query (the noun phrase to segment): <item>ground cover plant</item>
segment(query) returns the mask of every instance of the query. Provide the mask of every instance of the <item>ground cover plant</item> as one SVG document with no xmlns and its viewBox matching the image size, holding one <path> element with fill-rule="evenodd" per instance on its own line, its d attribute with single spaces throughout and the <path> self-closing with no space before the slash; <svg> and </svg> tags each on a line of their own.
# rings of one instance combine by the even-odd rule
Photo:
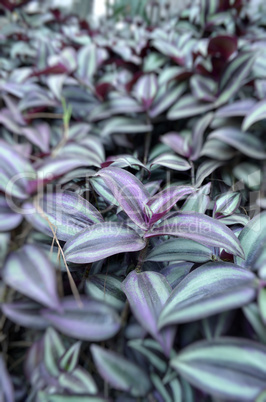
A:
<svg viewBox="0 0 266 402">
<path fill-rule="evenodd" d="M 2 315 L 0 321 L 0 399 L 4 401 L 72 402 L 131 401 L 266 401 L 266 395 L 266 183 L 266 148 L 265 143 L 266 93 L 265 6 L 242 0 L 201 0 L 173 17 L 156 2 L 151 2 L 139 17 L 133 13 L 123 20 L 118 12 L 95 26 L 73 15 L 66 15 L 57 9 L 46 9 L 43 3 L 33 11 L 28 6 L 30 1 L 1 1 L 0 56 L 0 299 Z"/>
</svg>

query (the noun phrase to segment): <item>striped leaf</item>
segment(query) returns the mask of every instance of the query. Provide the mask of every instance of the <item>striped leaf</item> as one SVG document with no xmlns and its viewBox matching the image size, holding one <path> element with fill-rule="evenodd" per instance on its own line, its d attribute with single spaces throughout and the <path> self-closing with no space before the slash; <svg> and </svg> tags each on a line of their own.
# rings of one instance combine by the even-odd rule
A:
<svg viewBox="0 0 266 402">
<path fill-rule="evenodd" d="M 145 235 L 147 238 L 155 236 L 166 235 L 179 236 L 177 237 L 185 238 L 196 241 L 207 246 L 223 248 L 229 252 L 238 256 L 244 259 L 244 254 L 239 241 L 232 231 L 220 222 L 206 215 L 194 212 L 189 213 L 187 212 L 173 212 L 173 213 L 156 226 L 156 225 L 149 231 Z"/>
<path fill-rule="evenodd" d="M 168 283 L 163 275 L 155 272 L 149 272 L 137 273 L 136 271 L 132 271 L 123 282 L 122 287 L 126 295 L 133 313 L 135 317 L 139 322 L 161 345 L 166 355 L 170 353 L 175 334 L 175 328 L 167 328 L 162 331 L 158 331 L 157 322 L 158 318 L 163 306 L 171 293 L 171 287 Z"/>
<path fill-rule="evenodd" d="M 266 347 L 258 343 L 246 339 L 234 338 L 218 338 L 217 340 L 207 341 L 199 341 L 186 348 L 179 354 L 171 360 L 171 366 L 183 377 L 191 384 L 196 387 L 218 399 L 238 401 L 255 401 L 257 396 L 265 389 L 266 375 L 265 361 L 266 357 Z"/>
<path fill-rule="evenodd" d="M 95 224 L 74 236 L 69 240 L 66 243 L 64 247 L 64 253 L 67 261 L 78 263 L 87 263 L 97 261 L 119 253 L 138 251 L 144 248 L 146 243 L 133 229 L 125 225 L 113 222 L 106 222 Z"/>
<path fill-rule="evenodd" d="M 253 124 L 264 119 L 266 119 L 266 101 L 264 100 L 262 100 L 254 105 L 248 112 L 246 115 L 245 119 L 243 121 L 242 126 L 242 130 L 245 131 L 249 129 Z"/>
<path fill-rule="evenodd" d="M 218 263 L 208 263 L 195 270 L 190 273 L 175 287 L 161 312 L 158 323 L 159 329 L 172 324 L 176 324 L 194 321 L 219 313 L 240 307 L 252 301 L 256 295 L 256 290 L 254 284 L 256 278 L 254 274 L 233 264 L 220 262 Z"/>
</svg>

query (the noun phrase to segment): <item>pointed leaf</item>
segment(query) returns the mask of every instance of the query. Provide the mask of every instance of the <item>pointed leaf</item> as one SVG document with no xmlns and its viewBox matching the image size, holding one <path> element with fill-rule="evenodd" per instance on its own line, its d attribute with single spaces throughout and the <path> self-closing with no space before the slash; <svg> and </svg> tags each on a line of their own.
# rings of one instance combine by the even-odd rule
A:
<svg viewBox="0 0 266 402">
<path fill-rule="evenodd" d="M 128 172 L 122 169 L 118 168 L 111 167 L 102 169 L 98 172 L 96 177 L 99 176 L 103 179 L 112 192 L 115 198 L 118 202 L 121 207 L 124 211 L 135 224 L 144 229 L 147 228 L 144 211 L 144 206 L 148 201 L 150 197 L 149 193 L 144 186 L 135 176 Z"/>
<path fill-rule="evenodd" d="M 51 224 L 56 234 L 58 239 L 66 241 L 70 239 L 75 235 L 91 225 L 103 222 L 103 218 L 96 208 L 84 198 L 73 192 L 66 191 L 52 194 L 48 194 L 39 199 L 37 209 L 31 202 L 26 202 L 23 207 L 25 212 L 29 212 L 24 216 L 36 229 L 48 235 L 53 237 L 53 233 L 50 226 Z"/>
<path fill-rule="evenodd" d="M 120 319 L 113 309 L 104 303 L 90 300 L 83 298 L 81 300 L 81 304 L 71 298 L 65 298 L 62 302 L 63 311 L 61 314 L 51 310 L 42 310 L 41 314 L 45 318 L 59 331 L 68 336 L 82 340 L 93 341 L 102 341 L 112 337 L 120 330 Z"/>
<path fill-rule="evenodd" d="M 211 249 L 196 242 L 192 240 L 179 238 L 177 239 L 171 239 L 164 242 L 153 248 L 146 258 L 147 261 L 154 261 L 158 262 L 171 261 L 188 261 L 200 263 L 201 262 L 205 262 L 211 260 L 213 255 Z"/>
<path fill-rule="evenodd" d="M 122 287 L 126 295 L 133 313 L 135 317 L 140 323 L 160 344 L 167 356 L 169 355 L 175 334 L 175 328 L 167 328 L 163 331 L 158 331 L 157 322 L 158 318 L 163 306 L 170 294 L 171 288 L 163 275 L 155 272 L 149 272 L 137 273 L 136 271 L 132 271 L 123 282 Z"/>
<path fill-rule="evenodd" d="M 3 274 L 3 281 L 12 288 L 46 306 L 56 309 L 60 309 L 60 303 L 57 291 L 57 284 L 55 268 L 51 264 L 44 253 L 39 248 L 34 245 L 25 245 L 23 248 L 15 252 L 9 254 L 8 258 L 4 267 Z"/>
<path fill-rule="evenodd" d="M 149 378 L 145 372 L 133 362 L 114 352 L 102 348 L 97 345 L 92 345 L 91 350 L 95 364 L 101 376 L 116 389 L 128 392 L 135 397 L 144 396 L 147 394 L 151 386 Z"/>
<path fill-rule="evenodd" d="M 213 105 L 214 104 L 196 100 L 193 95 L 184 95 L 183 97 L 179 99 L 169 111 L 166 117 L 170 120 L 175 120 L 182 119 L 194 116 L 205 113 L 213 109 Z"/>
<path fill-rule="evenodd" d="M 214 398 L 238 401 L 254 401 L 260 392 L 265 389 L 266 371 L 264 362 L 266 357 L 266 347 L 257 343 L 245 339 L 231 338 L 221 338 L 211 341 L 200 341 L 186 348 L 171 361 L 171 366 L 178 371 L 178 373 L 194 386 L 207 393 L 210 393 Z"/>
<path fill-rule="evenodd" d="M 251 126 L 258 121 L 260 121 L 264 119 L 266 119 L 266 101 L 264 100 L 262 100 L 254 105 L 248 112 L 242 124 L 242 130 L 244 131 L 248 130 L 250 126 Z"/>
<path fill-rule="evenodd" d="M 223 224 L 218 221 L 203 214 L 198 213 L 178 212 L 174 212 L 167 218 L 163 220 L 160 226 L 154 227 L 144 235 L 148 238 L 153 236 L 168 235 L 176 236 L 193 240 L 207 246 L 223 248 L 229 252 L 237 255 L 242 258 L 244 258 L 244 254 L 239 241 L 232 231 Z"/>
<path fill-rule="evenodd" d="M 134 230 L 127 226 L 113 222 L 105 222 L 103 223 L 95 224 L 81 232 L 80 232 L 69 240 L 67 242 L 64 247 L 65 260 L 77 263 L 85 263 L 97 261 L 119 253 L 138 251 L 144 248 L 146 243 Z"/>
<path fill-rule="evenodd" d="M 156 164 L 157 165 L 162 166 L 167 168 L 179 171 L 185 171 L 191 169 L 191 166 L 188 161 L 181 157 L 170 153 L 163 153 L 165 154 L 159 156 L 153 160 L 150 166 L 153 170 L 157 168 Z"/>
<path fill-rule="evenodd" d="M 194 187 L 190 186 L 171 186 L 153 196 L 146 205 L 148 206 L 152 214 L 152 215 L 149 221 L 150 225 L 154 223 L 160 219 L 178 202 L 178 200 L 189 194 L 190 194 L 194 191 Z"/>
<path fill-rule="evenodd" d="M 264 150 L 264 146 L 262 141 L 254 135 L 250 133 L 244 132 L 236 128 L 232 127 L 223 127 L 212 132 L 208 137 L 210 139 L 217 139 L 224 142 L 229 145 L 235 148 L 239 151 L 246 155 L 256 159 L 266 159 L 266 153 Z"/>
<path fill-rule="evenodd" d="M 225 263 L 208 263 L 188 274 L 176 287 L 165 304 L 160 315 L 158 324 L 160 328 L 173 324 L 183 323 L 201 319 L 218 313 L 243 306 L 253 300 L 256 294 L 256 290 L 254 284 L 255 278 L 254 274 L 233 264 Z"/>
<path fill-rule="evenodd" d="M 245 253 L 245 259 L 244 261 L 238 257 L 235 258 L 235 263 L 239 265 L 244 267 L 253 269 L 255 268 L 259 268 L 256 263 L 263 251 L 265 247 L 266 235 L 266 211 L 252 218 L 250 221 L 244 228 L 241 232 L 239 236 L 239 240 L 243 249 Z"/>
</svg>

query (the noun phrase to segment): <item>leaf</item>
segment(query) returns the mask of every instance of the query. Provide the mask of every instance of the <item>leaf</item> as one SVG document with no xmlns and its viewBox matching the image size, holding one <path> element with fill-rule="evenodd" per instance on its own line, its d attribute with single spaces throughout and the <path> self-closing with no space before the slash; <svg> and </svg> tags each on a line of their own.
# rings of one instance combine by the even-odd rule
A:
<svg viewBox="0 0 266 402">
<path fill-rule="evenodd" d="M 0 392 L 1 400 L 3 397 L 3 401 L 8 402 L 13 402 L 15 399 L 15 394 L 13 386 L 12 381 L 8 372 L 6 366 L 2 353 L 0 355 L 0 370 L 1 374 L 0 385 Z"/>
<path fill-rule="evenodd" d="M 81 345 L 81 342 L 77 342 L 72 345 L 64 354 L 61 358 L 59 364 L 60 368 L 65 371 L 70 372 L 74 370 L 77 367 L 78 363 Z"/>
<path fill-rule="evenodd" d="M 61 373 L 58 379 L 60 386 L 64 388 L 64 390 L 72 394 L 79 395 L 79 394 L 86 395 L 93 395 L 97 393 L 97 387 L 92 377 L 89 372 L 85 370 L 80 367 L 76 367 L 73 371 L 65 372 Z M 95 399 L 88 398 L 88 401 L 92 400 L 99 401 L 103 401 L 95 396 Z"/>
<path fill-rule="evenodd" d="M 166 144 L 168 146 L 178 154 L 185 157 L 189 157 L 191 152 L 190 147 L 188 143 L 188 137 L 182 136 L 179 134 L 175 132 L 170 132 L 166 134 L 165 134 L 161 137 L 160 138 L 162 143 Z"/>
<path fill-rule="evenodd" d="M 259 309 L 257 305 L 257 303 L 249 303 L 249 304 L 243 307 L 243 312 L 254 330 L 258 338 L 262 343 L 266 344 L 266 328 L 263 321 L 262 320 Z"/>
<path fill-rule="evenodd" d="M 112 134 L 123 133 L 134 134 L 146 132 L 150 132 L 152 129 L 152 125 L 148 124 L 144 121 L 142 121 L 138 116 L 138 119 L 127 117 L 113 117 L 105 122 L 104 128 L 101 132 L 102 137 L 104 137 L 108 136 Z"/>
<path fill-rule="evenodd" d="M 255 104 L 257 102 L 253 99 L 242 99 L 244 100 L 239 100 L 224 106 L 218 109 L 215 114 L 215 118 L 221 118 L 236 117 L 241 116 L 239 117 L 246 116 L 251 109 Z M 243 128 L 242 126 L 242 130 L 244 131 Z"/>
<path fill-rule="evenodd" d="M 217 107 L 225 103 L 233 97 L 241 87 L 249 74 L 251 70 L 252 66 L 254 62 L 254 55 L 250 53 L 241 53 L 235 57 L 227 66 L 224 72 L 220 81 L 220 89 L 219 87 L 220 94 L 215 104 Z"/>
<path fill-rule="evenodd" d="M 140 77 L 134 87 L 133 91 L 133 95 L 142 103 L 145 108 L 145 109 L 149 109 L 156 95 L 158 88 L 158 83 L 157 76 L 153 73 L 149 74 L 146 74 Z"/>
<path fill-rule="evenodd" d="M 145 372 L 133 362 L 114 352 L 102 348 L 97 345 L 92 345 L 91 350 L 96 367 L 103 379 L 112 385 L 116 389 L 129 392 L 133 396 L 137 397 L 141 396 L 145 396 L 148 392 L 151 386 L 149 378 Z"/>
<path fill-rule="evenodd" d="M 199 166 L 196 173 L 196 181 L 195 185 L 198 187 L 201 186 L 201 185 L 205 179 L 207 177 L 211 174 L 218 168 L 223 165 L 223 162 L 212 160 L 209 160 L 202 162 Z"/>
<path fill-rule="evenodd" d="M 182 261 L 177 263 L 171 264 L 161 270 L 160 273 L 165 276 L 169 284 L 171 285 L 172 289 L 174 289 L 184 278 L 190 271 L 194 264 L 190 262 L 186 262 Z"/>
<path fill-rule="evenodd" d="M 56 234 L 57 238 L 60 240 L 66 241 L 72 238 L 76 234 L 96 223 L 102 223 L 103 219 L 101 215 L 95 207 L 85 199 L 76 193 L 68 191 L 51 194 L 48 194 L 39 199 L 37 209 L 32 203 L 28 202 L 24 204 L 25 217 L 35 228 L 49 236 L 53 237 L 53 233 L 50 226 L 51 224 Z"/>
<path fill-rule="evenodd" d="M 154 168 L 152 170 L 156 169 L 158 167 L 154 165 L 157 165 L 162 166 L 171 169 L 179 171 L 185 171 L 191 169 L 191 166 L 187 160 L 178 156 L 174 155 L 170 153 L 164 153 L 153 160 L 151 164 L 150 163 L 150 168 Z"/>
<path fill-rule="evenodd" d="M 157 355 L 156 352 L 145 346 L 144 341 L 140 339 L 134 339 L 130 341 L 127 344 L 129 347 L 134 349 L 141 353 L 142 355 L 146 357 L 150 364 L 162 373 L 166 372 L 167 366 L 166 362 Z"/>
<path fill-rule="evenodd" d="M 175 120 L 182 119 L 194 116 L 205 113 L 213 109 L 214 107 L 212 103 L 206 103 L 198 100 L 193 97 L 195 96 L 189 95 L 185 95 L 179 99 L 171 108 L 168 112 L 167 117 L 170 120 Z"/>
<path fill-rule="evenodd" d="M 171 288 L 163 275 L 155 272 L 147 272 L 137 273 L 136 271 L 132 271 L 122 283 L 122 288 L 126 295 L 130 305 L 130 307 L 135 317 L 144 328 L 159 342 L 167 356 L 169 356 L 174 338 L 175 334 L 175 328 L 167 328 L 162 331 L 158 331 L 157 322 L 158 318 L 164 304 L 168 298 L 171 292 Z"/>
<path fill-rule="evenodd" d="M 232 231 L 223 224 L 218 221 L 203 214 L 191 212 L 173 212 L 157 226 L 154 226 L 151 230 L 146 233 L 144 237 L 148 238 L 154 236 L 171 235 L 196 241 L 207 246 L 223 248 L 229 252 L 238 256 L 244 259 L 244 254 L 239 241 Z"/>
<path fill-rule="evenodd" d="M 213 216 L 217 218 L 223 217 L 220 215 L 230 215 L 234 213 L 239 207 L 241 200 L 241 193 L 232 192 L 230 193 L 226 193 L 219 196 L 217 198 L 214 205 L 213 212 Z"/>
<path fill-rule="evenodd" d="M 180 199 L 187 195 L 192 193 L 194 191 L 194 187 L 190 186 L 171 186 L 160 192 L 156 194 L 152 197 L 150 199 L 146 205 L 150 210 L 152 215 L 149 221 L 149 225 L 151 225 L 163 217 L 178 201 Z"/>
<path fill-rule="evenodd" d="M 68 336 L 82 340 L 91 341 L 102 341 L 112 337 L 120 330 L 120 319 L 113 309 L 104 303 L 87 299 L 83 296 L 80 303 L 71 298 L 66 298 L 62 300 L 62 305 L 63 313 L 58 313 L 55 311 L 46 309 L 41 311 L 42 316 L 46 319 L 59 331 Z"/>
<path fill-rule="evenodd" d="M 258 297 L 258 301 L 260 313 L 264 324 L 266 324 L 266 288 L 261 288 L 259 291 Z"/>
<path fill-rule="evenodd" d="M 23 219 L 22 215 L 12 211 L 12 209 L 10 209 L 6 200 L 4 197 L 0 196 L 0 232 L 9 231 L 19 226 Z"/>
<path fill-rule="evenodd" d="M 167 240 L 155 247 L 153 249 L 146 258 L 146 261 L 166 262 L 171 261 L 188 261 L 195 262 L 199 263 L 208 261 L 212 259 L 213 254 L 210 248 L 207 247 L 192 240 L 179 238 L 177 239 L 173 239 Z"/>
<path fill-rule="evenodd" d="M 0 191 L 3 191 L 7 194 L 20 199 L 24 199 L 28 198 L 28 191 L 29 181 L 35 179 L 35 172 L 30 163 L 13 148 L 8 144 L 2 140 L 0 140 Z"/>
<path fill-rule="evenodd" d="M 208 139 L 216 139 L 221 141 L 235 148 L 239 151 L 248 156 L 252 158 L 259 159 L 266 159 L 266 153 L 264 150 L 264 146 L 261 140 L 254 135 L 250 133 L 244 132 L 236 128 L 232 127 L 223 127 L 212 132 L 208 137 Z"/>
<path fill-rule="evenodd" d="M 264 362 L 266 355 L 266 347 L 255 342 L 244 339 L 232 338 L 218 338 L 217 340 L 209 341 L 200 341 L 186 348 L 170 362 L 171 366 L 183 377 L 190 383 L 204 392 L 208 393 L 217 398 L 222 399 L 238 401 L 254 401 L 260 392 L 265 389 L 266 371 Z"/>
<path fill-rule="evenodd" d="M 150 197 L 149 193 L 144 186 L 135 176 L 128 172 L 119 168 L 110 167 L 102 169 L 98 172 L 96 177 L 99 176 L 104 180 L 106 184 L 110 189 L 118 203 L 131 220 L 142 229 L 146 229 L 147 225 L 144 210 L 144 206 L 148 201 Z"/>
<path fill-rule="evenodd" d="M 243 267 L 253 269 L 260 268 L 255 264 L 264 250 L 266 238 L 266 212 L 262 212 L 264 213 L 259 214 L 252 219 L 248 223 L 241 232 L 239 236 L 239 240 L 246 256 L 244 261 L 238 257 L 235 257 L 235 263 Z"/>
<path fill-rule="evenodd" d="M 112 222 L 105 222 L 103 223 L 95 224 L 74 236 L 69 240 L 66 243 L 63 250 L 67 261 L 78 263 L 87 263 L 97 261 L 119 253 L 138 251 L 144 248 L 146 244 L 144 240 L 131 228 L 120 223 Z"/>
<path fill-rule="evenodd" d="M 163 308 L 158 321 L 159 329 L 172 324 L 183 323 L 201 319 L 221 312 L 241 307 L 253 300 L 256 294 L 256 290 L 254 286 L 255 276 L 254 274 L 233 264 L 220 263 L 208 263 L 190 273 L 175 287 Z"/>
<path fill-rule="evenodd" d="M 178 86 L 174 85 L 169 88 L 169 87 L 165 86 L 165 90 L 158 94 L 158 95 L 155 99 L 149 111 L 149 115 L 152 119 L 158 116 L 166 111 L 178 100 L 185 91 L 187 89 L 187 85 L 186 82 L 182 82 L 177 85 Z"/>
<path fill-rule="evenodd" d="M 237 50 L 237 37 L 235 36 L 223 35 L 217 35 L 217 36 L 210 38 L 208 45 L 208 54 L 213 56 L 220 57 L 221 57 L 226 60 Z"/>
<path fill-rule="evenodd" d="M 88 296 L 93 299 L 105 302 L 114 308 L 119 309 L 117 310 L 122 310 L 124 306 L 126 298 L 121 288 L 121 280 L 117 277 L 109 275 L 99 274 L 94 275 L 90 275 L 85 284 L 85 291 Z"/>
<path fill-rule="evenodd" d="M 107 398 L 102 397 L 87 395 L 79 395 L 75 394 L 71 395 L 53 394 L 47 393 L 44 391 L 39 391 L 37 395 L 38 397 L 38 402 L 108 402 Z"/>
<path fill-rule="evenodd" d="M 210 198 L 208 194 L 210 193 L 211 184 L 209 181 L 209 183 L 197 189 L 195 192 L 188 196 L 188 197 L 184 204 L 182 205 L 181 210 L 183 212 L 194 212 L 205 213 L 210 203 Z"/>
<path fill-rule="evenodd" d="M 244 131 L 248 130 L 253 124 L 264 119 L 266 119 L 266 101 L 262 100 L 254 105 L 252 108 L 250 108 L 244 120 L 243 120 L 241 128 Z"/>
<path fill-rule="evenodd" d="M 217 87 L 217 83 L 212 79 L 211 78 L 202 76 L 198 74 L 196 74 L 191 77 L 190 82 L 191 91 L 195 98 L 195 99 L 204 101 L 211 102 L 215 101 L 216 97 Z"/>
<path fill-rule="evenodd" d="M 21 301 L 10 303 L 6 303 L 2 304 L 1 308 L 4 315 L 11 321 L 15 323 L 20 326 L 33 329 L 39 330 L 43 330 L 48 327 L 49 323 L 45 318 L 40 315 L 41 306 L 33 301 L 23 301 L 19 300 Z"/>
<path fill-rule="evenodd" d="M 53 328 L 49 327 L 46 331 L 44 336 L 43 343 L 44 346 L 43 351 L 43 359 L 45 367 L 50 375 L 57 377 L 59 374 L 60 370 L 58 362 L 65 352 L 65 348 L 61 339 L 57 332 Z"/>
<path fill-rule="evenodd" d="M 206 130 L 210 124 L 213 119 L 213 113 L 208 113 L 201 118 L 200 118 L 194 126 L 193 129 L 192 133 L 191 150 L 190 160 L 194 161 L 198 159 L 202 148 L 203 141 L 203 137 Z"/>
<path fill-rule="evenodd" d="M 44 253 L 35 245 L 26 245 L 19 250 L 9 254 L 8 258 L 4 267 L 3 274 L 3 281 L 12 288 L 40 303 L 48 307 L 55 309 L 60 309 L 60 301 L 57 292 L 57 284 L 55 268 L 51 264 Z"/>
</svg>

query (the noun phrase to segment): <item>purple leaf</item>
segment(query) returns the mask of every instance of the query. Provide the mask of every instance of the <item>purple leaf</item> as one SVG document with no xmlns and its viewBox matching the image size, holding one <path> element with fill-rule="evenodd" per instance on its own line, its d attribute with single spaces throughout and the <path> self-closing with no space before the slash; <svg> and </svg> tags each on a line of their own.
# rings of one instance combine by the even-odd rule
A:
<svg viewBox="0 0 266 402">
<path fill-rule="evenodd" d="M 175 132 L 170 132 L 166 134 L 165 134 L 161 137 L 160 138 L 162 143 L 166 144 L 168 146 L 178 154 L 180 155 L 188 158 L 190 155 L 191 149 L 190 151 L 190 146 L 188 142 L 188 136 L 184 137 L 179 134 Z"/>
<path fill-rule="evenodd" d="M 103 223 L 95 224 L 74 236 L 72 239 L 68 240 L 64 247 L 64 253 L 67 261 L 78 263 L 87 263 L 97 261 L 119 253 L 138 251 L 145 247 L 146 243 L 134 230 L 129 227 L 119 223 L 111 222 L 105 222 Z"/>
<path fill-rule="evenodd" d="M 20 199 L 24 199 L 28 198 L 28 185 L 29 181 L 35 179 L 35 172 L 29 162 L 19 154 L 8 144 L 2 140 L 0 140 L 0 175 L 1 173 L 0 189 L 8 194 Z"/>
<path fill-rule="evenodd" d="M 234 213 L 239 207 L 241 199 L 241 195 L 240 193 L 232 192 L 233 193 L 228 193 L 220 195 L 216 200 L 215 203 L 213 210 L 213 217 L 214 217 L 218 218 L 223 216 L 220 215 L 230 215 Z"/>
<path fill-rule="evenodd" d="M 147 122 L 141 120 L 139 115 L 138 118 L 123 117 L 114 117 L 109 120 L 106 121 L 103 129 L 101 132 L 102 137 L 105 137 L 115 133 L 130 133 L 134 134 L 139 133 L 148 132 L 152 130 L 152 125 L 150 124 L 145 123 Z"/>
<path fill-rule="evenodd" d="M 190 273 L 175 287 L 162 310 L 159 319 L 158 324 L 160 328 L 174 324 L 189 322 L 213 315 L 228 310 L 238 308 L 252 301 L 256 295 L 256 290 L 254 287 L 254 282 L 256 278 L 254 274 L 233 264 L 216 262 L 206 264 Z"/>
<path fill-rule="evenodd" d="M 195 183 L 197 187 L 201 186 L 201 185 L 206 177 L 207 177 L 211 174 L 218 168 L 223 165 L 223 162 L 221 162 L 214 160 L 209 160 L 202 162 L 199 166 L 197 170 L 196 177 L 196 183 Z"/>
<path fill-rule="evenodd" d="M 231 117 L 246 116 L 248 112 L 250 112 L 251 108 L 255 105 L 256 101 L 253 99 L 245 99 L 237 101 L 224 106 L 218 109 L 215 114 L 215 118 L 224 118 Z"/>
<path fill-rule="evenodd" d="M 223 127 L 212 132 L 208 137 L 210 139 L 217 139 L 235 148 L 239 151 L 248 156 L 257 159 L 266 159 L 266 153 L 264 150 L 264 145 L 262 141 L 257 137 L 253 134 L 245 132 L 233 127 Z"/>
<path fill-rule="evenodd" d="M 23 248 L 17 251 L 10 253 L 5 264 L 3 272 L 3 281 L 12 288 L 43 305 L 47 306 L 54 309 L 60 309 L 60 301 L 57 292 L 57 285 L 55 268 L 51 264 L 44 253 L 37 247 L 33 245 L 25 245 Z"/>
<path fill-rule="evenodd" d="M 214 107 L 213 103 L 208 103 L 200 101 L 199 101 L 193 97 L 195 96 L 189 95 L 185 95 L 181 98 L 180 98 L 168 112 L 167 116 L 169 120 L 175 120 L 182 119 L 194 116 L 205 113 L 213 109 Z"/>
<path fill-rule="evenodd" d="M 179 238 L 167 240 L 157 246 L 153 248 L 146 258 L 146 261 L 164 262 L 173 261 L 188 261 L 200 263 L 201 262 L 206 262 L 212 259 L 213 255 L 211 249 L 203 245 L 192 240 L 186 239 Z"/>
<path fill-rule="evenodd" d="M 91 350 L 94 362 L 96 367 L 103 379 L 112 385 L 116 389 L 129 392 L 132 395 L 136 397 L 145 396 L 148 392 L 151 386 L 149 378 L 143 370 L 134 363 L 122 356 L 112 351 L 104 349 L 97 345 L 92 345 Z"/>
<path fill-rule="evenodd" d="M 157 167 L 156 165 L 162 166 L 171 169 L 179 171 L 185 171 L 191 169 L 191 166 L 187 160 L 178 156 L 174 155 L 170 153 L 164 153 L 153 160 L 151 164 L 150 163 L 150 168 L 154 168 L 152 170 L 156 169 Z"/>
<path fill-rule="evenodd" d="M 41 152 L 47 153 L 49 152 L 49 148 L 50 136 L 51 135 L 49 125 L 45 123 L 41 123 L 36 126 L 28 127 L 24 127 L 21 129 L 21 133 L 33 144 L 40 148 Z"/>
<path fill-rule="evenodd" d="M 33 329 L 40 330 L 44 330 L 49 326 L 49 322 L 45 318 L 40 315 L 41 306 L 38 304 L 31 301 L 20 301 L 15 302 L 11 303 L 5 303 L 1 306 L 3 314 L 11 321 L 15 323 L 20 326 Z"/>
<path fill-rule="evenodd" d="M 86 228 L 93 224 L 103 222 L 103 218 L 96 208 L 86 200 L 74 192 L 66 191 L 53 194 L 44 195 L 42 199 L 39 199 L 39 203 L 37 209 L 32 203 L 28 202 L 24 203 L 23 207 L 26 213 L 25 218 L 38 230 L 52 237 L 54 236 L 50 226 L 51 224 L 56 234 L 58 239 L 66 241 L 70 239 L 75 235 Z"/>
<path fill-rule="evenodd" d="M 99 171 L 96 177 L 99 176 L 103 179 L 112 192 L 115 198 L 121 207 L 133 222 L 141 228 L 146 230 L 147 226 L 145 219 L 145 215 L 143 211 L 145 205 L 148 201 L 150 197 L 149 193 L 144 186 L 135 176 L 128 172 L 118 168 L 109 167 L 111 168 L 105 168 Z"/>
<path fill-rule="evenodd" d="M 242 126 L 242 130 L 244 131 L 248 130 L 250 126 L 259 121 L 266 119 L 266 101 L 264 100 L 262 100 L 254 105 L 248 112 L 246 115 L 245 119 L 243 121 Z"/>
<path fill-rule="evenodd" d="M 180 199 L 187 195 L 192 193 L 194 191 L 194 187 L 190 186 L 172 186 L 158 193 L 151 198 L 146 205 L 148 206 L 152 214 L 152 215 L 149 221 L 149 225 L 153 224 L 164 216 L 178 201 Z"/>
<path fill-rule="evenodd" d="M 196 124 L 194 125 L 192 134 L 191 147 L 192 148 L 190 158 L 193 161 L 198 159 L 202 148 L 203 141 L 203 137 L 206 130 L 210 124 L 213 119 L 213 113 L 208 113 L 198 120 Z"/>
<path fill-rule="evenodd" d="M 220 94 L 215 104 L 219 106 L 225 103 L 231 99 L 237 93 L 250 72 L 254 61 L 254 55 L 250 53 L 241 53 L 234 58 L 227 66 L 221 78 L 220 82 L 220 86 L 219 90 Z"/>
<path fill-rule="evenodd" d="M 244 261 L 237 257 L 235 258 L 235 262 L 239 265 L 251 269 L 260 269 L 259 260 L 265 251 L 266 231 L 266 212 L 264 211 L 253 218 L 249 222 L 244 228 L 241 232 L 239 236 L 239 240 L 243 249 L 245 253 L 245 259 Z"/>
<path fill-rule="evenodd" d="M 81 300 L 81 304 L 71 298 L 65 298 L 62 302 L 63 313 L 50 310 L 42 310 L 41 314 L 46 319 L 59 331 L 68 336 L 82 340 L 91 341 L 102 341 L 112 337 L 120 330 L 120 319 L 113 309 L 104 303 L 96 301 L 89 300 L 84 297 Z"/>
<path fill-rule="evenodd" d="M 0 232 L 9 231 L 17 227 L 22 221 L 23 217 L 19 214 L 13 211 L 9 207 L 7 202 L 4 197 L 0 196 Z"/>
<path fill-rule="evenodd" d="M 235 36 L 223 35 L 220 35 L 210 38 L 208 46 L 208 54 L 213 56 L 216 57 L 221 57 L 225 60 L 229 59 L 229 58 L 237 49 L 237 37 Z"/>
<path fill-rule="evenodd" d="M 167 328 L 163 331 L 158 331 L 157 321 L 161 311 L 172 290 L 170 286 L 163 275 L 155 272 L 149 272 L 137 273 L 136 271 L 132 271 L 127 277 L 122 284 L 122 287 L 126 295 L 134 315 L 139 322 L 161 345 L 166 355 L 169 356 L 172 346 L 175 334 L 175 328 Z"/>
<path fill-rule="evenodd" d="M 156 227 L 155 226 L 145 234 L 146 238 L 157 236 L 169 235 L 176 236 L 193 240 L 207 246 L 223 248 L 229 252 L 238 256 L 244 259 L 244 254 L 239 241 L 232 231 L 223 224 L 218 221 L 203 214 L 195 213 L 173 212 Z"/>
<path fill-rule="evenodd" d="M 15 396 L 12 382 L 9 374 L 7 370 L 5 362 L 1 353 L 0 358 L 0 371 L 1 375 L 0 386 L 0 393 L 1 399 L 5 402 L 14 402 L 15 400 Z"/>
<path fill-rule="evenodd" d="M 211 102 L 215 101 L 216 97 L 217 89 L 217 84 L 213 79 L 199 75 L 195 74 L 196 75 L 193 75 L 190 81 L 191 91 L 195 98 L 196 99 L 204 101 Z"/>
<path fill-rule="evenodd" d="M 157 77 L 155 74 L 151 73 L 152 74 L 146 74 L 139 78 L 133 90 L 133 93 L 137 99 L 141 102 L 146 110 L 149 109 L 156 95 L 158 88 L 158 84 Z"/>
<path fill-rule="evenodd" d="M 162 94 L 160 92 L 154 101 L 152 106 L 149 112 L 149 117 L 154 118 L 158 116 L 170 108 L 180 97 L 185 91 L 187 89 L 187 85 L 185 82 L 181 82 L 178 86 L 174 85 L 170 88 L 166 86 L 165 85 L 165 89 Z"/>
<path fill-rule="evenodd" d="M 195 343 L 181 351 L 177 356 L 172 359 L 170 365 L 184 378 L 190 383 L 204 392 L 210 394 L 216 399 L 239 401 L 243 402 L 248 401 L 255 401 L 260 393 L 265 389 L 266 372 L 265 368 L 266 346 L 246 339 L 221 337 L 216 340 L 212 340 L 208 341 L 204 340 Z"/>
</svg>

